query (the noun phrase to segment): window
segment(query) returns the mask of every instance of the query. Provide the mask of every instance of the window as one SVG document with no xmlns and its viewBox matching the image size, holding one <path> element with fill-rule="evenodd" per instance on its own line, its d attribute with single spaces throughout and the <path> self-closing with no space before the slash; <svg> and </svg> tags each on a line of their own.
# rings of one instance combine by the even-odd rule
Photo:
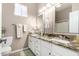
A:
<svg viewBox="0 0 79 59">
<path fill-rule="evenodd" d="M 19 4 L 15 4 L 14 13 L 14 15 L 27 17 L 27 7 L 23 5 Z"/>
</svg>

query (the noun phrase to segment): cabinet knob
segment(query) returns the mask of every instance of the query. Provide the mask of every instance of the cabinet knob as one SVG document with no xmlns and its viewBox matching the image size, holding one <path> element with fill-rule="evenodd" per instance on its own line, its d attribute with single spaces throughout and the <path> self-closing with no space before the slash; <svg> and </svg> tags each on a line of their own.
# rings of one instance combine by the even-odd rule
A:
<svg viewBox="0 0 79 59">
<path fill-rule="evenodd" d="M 51 55 L 51 53 L 48 54 Z"/>
</svg>

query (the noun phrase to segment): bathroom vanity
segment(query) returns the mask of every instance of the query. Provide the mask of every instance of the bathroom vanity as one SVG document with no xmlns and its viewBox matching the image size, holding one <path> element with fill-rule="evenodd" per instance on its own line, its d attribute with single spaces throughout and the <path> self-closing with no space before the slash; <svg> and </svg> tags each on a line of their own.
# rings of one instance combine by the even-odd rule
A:
<svg viewBox="0 0 79 59">
<path fill-rule="evenodd" d="M 50 40 L 50 38 L 41 37 L 33 35 L 29 36 L 29 38 L 28 45 L 31 51 L 37 56 L 78 56 L 79 55 L 78 51 L 79 52 L 78 50 L 69 46 L 69 43 L 71 42 L 67 41 L 64 41 L 60 39 L 57 40 L 57 38 L 53 38 L 53 36 Z M 60 41 L 59 42 L 59 40 L 60 40 Z"/>
</svg>

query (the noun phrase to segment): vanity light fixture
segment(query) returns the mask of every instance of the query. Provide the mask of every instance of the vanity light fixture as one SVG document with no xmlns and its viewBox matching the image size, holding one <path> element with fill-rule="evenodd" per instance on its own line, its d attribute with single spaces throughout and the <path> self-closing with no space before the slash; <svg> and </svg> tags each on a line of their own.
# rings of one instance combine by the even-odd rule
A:
<svg viewBox="0 0 79 59">
<path fill-rule="evenodd" d="M 61 7 L 62 4 L 60 3 L 47 3 L 46 6 L 42 7 L 39 11 L 39 13 L 43 11 L 47 8 L 52 7 L 50 6 L 54 6 L 58 8 Z"/>
<path fill-rule="evenodd" d="M 46 6 L 47 8 L 53 6 L 51 5 L 53 4 L 50 3 L 46 4 Z"/>
<path fill-rule="evenodd" d="M 59 6 L 60 8 L 62 4 L 61 3 L 57 3 L 56 5 L 55 3 L 55 7 L 59 8 Z"/>
<path fill-rule="evenodd" d="M 42 11 L 46 9 L 45 5 L 42 9 Z"/>
<path fill-rule="evenodd" d="M 43 8 L 38 11 L 41 12 L 45 10 L 46 9 L 45 5 L 44 7 L 41 7 Z"/>
<path fill-rule="evenodd" d="M 62 4 L 60 3 L 48 3 L 47 5 L 46 3 L 46 8 L 53 6 L 57 7 L 61 7 Z"/>
<path fill-rule="evenodd" d="M 45 5 L 47 6 L 43 6 L 39 11 L 40 12 L 44 11 L 45 9 L 51 7 L 52 5 L 53 4 L 49 3 L 47 4 Z"/>
</svg>

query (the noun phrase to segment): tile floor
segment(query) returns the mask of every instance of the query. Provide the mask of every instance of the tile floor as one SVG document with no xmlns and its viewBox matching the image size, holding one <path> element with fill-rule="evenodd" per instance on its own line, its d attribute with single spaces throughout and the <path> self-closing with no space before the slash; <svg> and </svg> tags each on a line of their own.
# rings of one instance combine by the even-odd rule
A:
<svg viewBox="0 0 79 59">
<path fill-rule="evenodd" d="M 26 50 L 18 52 L 11 54 L 8 55 L 10 56 L 34 56 L 34 54 L 28 49 L 26 49 Z"/>
</svg>

